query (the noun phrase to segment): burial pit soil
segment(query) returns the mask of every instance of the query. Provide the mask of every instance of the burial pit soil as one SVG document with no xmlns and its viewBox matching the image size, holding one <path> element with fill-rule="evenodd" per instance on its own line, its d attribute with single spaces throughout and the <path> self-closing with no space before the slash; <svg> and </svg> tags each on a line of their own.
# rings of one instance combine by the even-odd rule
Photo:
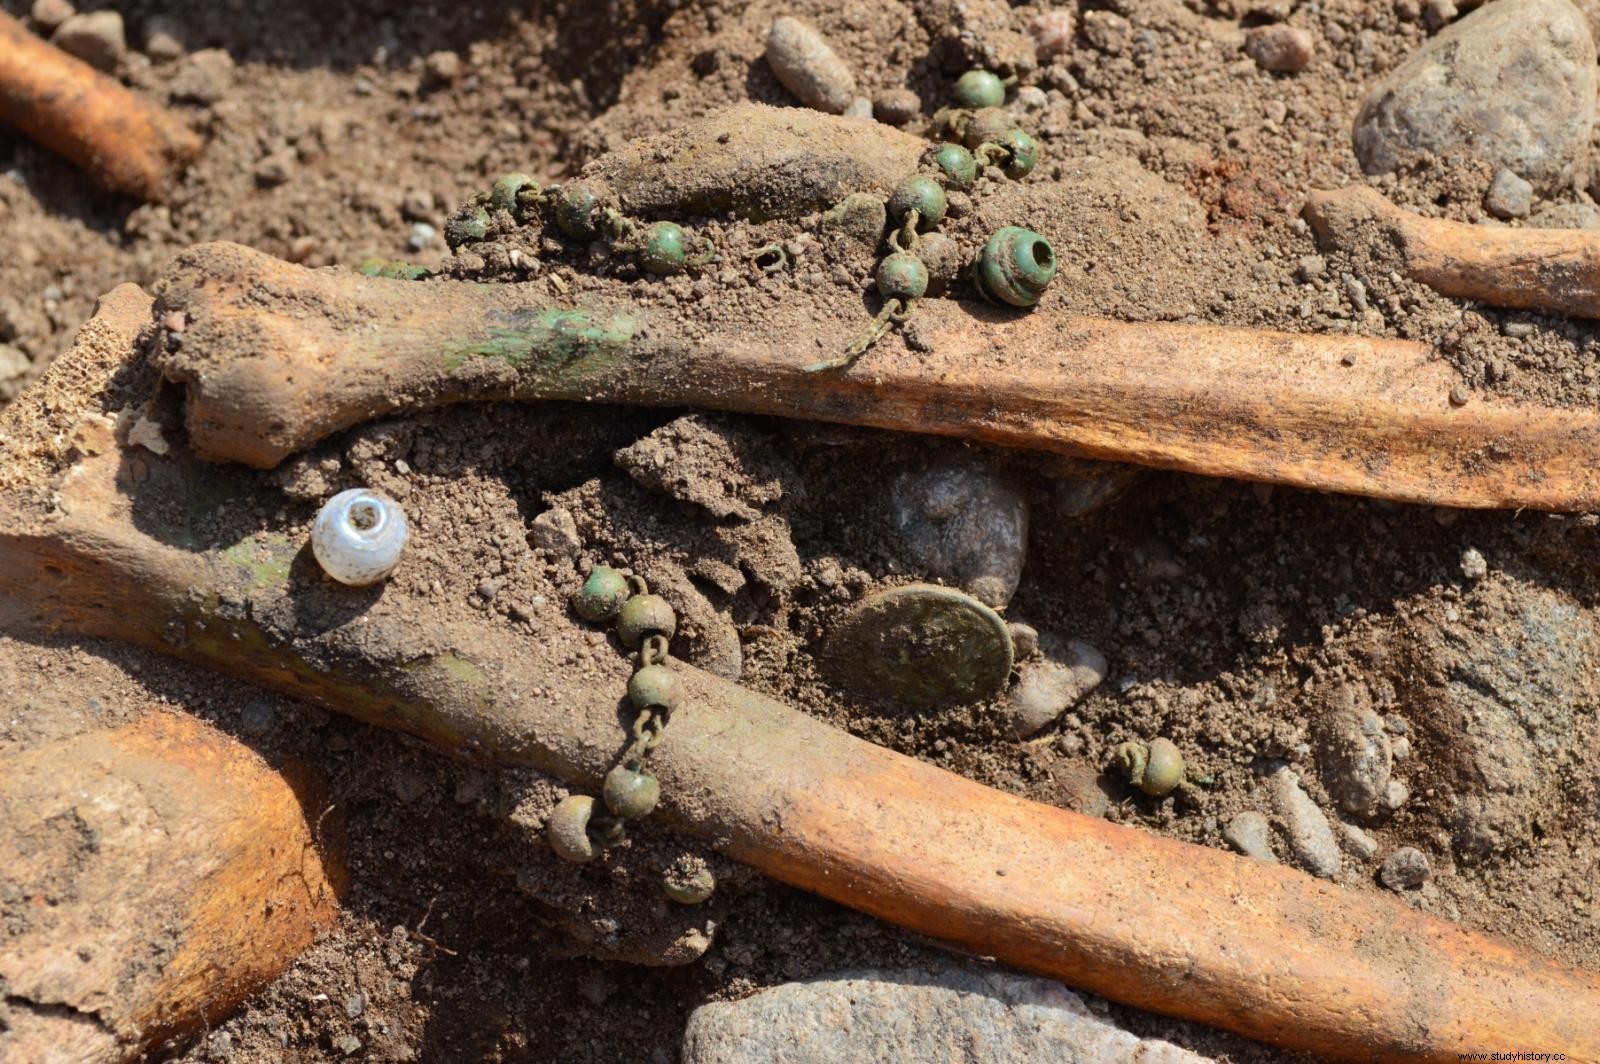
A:
<svg viewBox="0 0 1600 1064">
<path fill-rule="evenodd" d="M 648 572 L 685 618 L 675 652 L 861 736 L 1003 790 L 1217 848 L 1238 812 L 1277 813 L 1268 776 L 1287 764 L 1342 834 L 1341 887 L 1380 892 L 1379 864 L 1401 846 L 1426 854 L 1433 876 L 1404 902 L 1588 969 L 1600 969 L 1595 893 L 1600 785 L 1594 516 L 1456 512 L 1085 463 L 875 432 L 724 415 L 558 404 L 501 404 L 387 419 L 342 434 L 266 473 L 222 466 L 204 490 L 154 501 L 139 519 L 166 537 L 222 548 L 263 532 L 303 542 L 320 501 L 349 486 L 373 485 L 401 500 L 416 527 L 412 548 L 385 594 L 538 638 L 568 620 L 565 602 L 591 563 Z M 825 32 L 868 97 L 909 87 L 922 107 L 905 128 L 920 139 L 973 55 L 947 25 L 952 3 L 694 2 L 235 5 L 138 0 L 116 5 L 129 29 L 123 80 L 180 111 L 209 142 L 167 205 L 143 206 L 98 192 L 65 163 L 0 132 L 0 341 L 27 359 L 3 397 L 36 380 L 115 283 L 152 284 L 187 244 L 230 239 L 313 267 L 402 258 L 460 278 L 530 281 L 557 295 L 603 275 L 691 322 L 738 305 L 777 309 L 793 286 L 828 292 L 838 317 L 805 324 L 840 350 L 866 323 L 873 254 L 821 236 L 816 219 L 700 219 L 726 248 L 784 245 L 792 268 L 770 278 L 732 262 L 661 283 L 633 275 L 598 251 L 522 246 L 512 230 L 452 257 L 440 235 L 453 208 L 513 169 L 557 181 L 623 144 L 742 102 L 794 106 L 760 58 L 771 19 L 793 13 Z M 940 947 L 783 886 L 653 827 L 582 870 L 560 864 L 536 831 L 563 790 L 554 780 L 470 764 L 408 739 L 123 646 L 44 633 L 0 633 L 0 749 L 19 748 L 166 707 L 205 716 L 274 759 L 310 765 L 329 780 L 328 814 L 350 841 L 352 884 L 340 926 L 235 1015 L 172 1054 L 183 1061 L 673 1061 L 693 1007 L 826 972 L 927 962 Z M 1461 304 L 1391 273 L 1378 246 L 1322 254 L 1298 214 L 1308 191 L 1362 181 L 1349 130 L 1365 88 L 1430 36 L 1417 4 L 1117 1 L 1080 10 L 1065 50 L 1024 70 L 1008 107 L 1042 144 L 1043 162 L 1020 190 L 990 171 L 947 229 L 964 246 L 999 224 L 1027 223 L 1052 239 L 1062 272 L 1048 299 L 1100 316 L 1410 338 L 1434 345 L 1469 390 L 1581 408 L 1600 399 L 1592 325 Z M 1025 500 L 1031 517 L 1020 580 L 1003 616 L 1038 629 L 1045 651 L 1079 639 L 1105 655 L 1105 680 L 1036 737 L 1018 739 L 1003 701 L 916 712 L 830 685 L 818 657 L 847 609 L 875 590 L 935 577 L 895 528 L 896 484 L 937 464 L 984 468 Z M 1439 161 L 1376 182 L 1400 204 L 1476 222 L 1492 172 Z M 1160 801 L 1134 791 L 1110 768 L 1118 744 L 1162 736 L 1178 744 L 1196 785 Z M 1371 806 L 1336 772 L 1339 720 L 1365 713 L 1381 721 L 1391 786 Z M 1236 1062 L 1294 1059 L 1243 1039 L 1090 999 L 1128 1028 Z M 1244 29 L 1281 14 L 1313 35 L 1317 53 L 1304 72 L 1269 74 L 1243 51 Z M 88 401 L 110 416 L 135 407 L 176 437 L 176 398 L 136 372 Z M 704 866 L 719 880 L 710 905 L 663 919 L 654 892 L 663 870 Z M 547 677 L 547 699 L 594 679 L 578 668 Z M 1010 33 L 1025 36 L 1040 7 L 1007 8 Z M 1585 193 L 1569 189 L 1544 207 L 1594 211 Z M 181 54 L 146 46 L 156 28 L 180 41 Z M 884 343 L 918 343 L 915 325 Z"/>
</svg>

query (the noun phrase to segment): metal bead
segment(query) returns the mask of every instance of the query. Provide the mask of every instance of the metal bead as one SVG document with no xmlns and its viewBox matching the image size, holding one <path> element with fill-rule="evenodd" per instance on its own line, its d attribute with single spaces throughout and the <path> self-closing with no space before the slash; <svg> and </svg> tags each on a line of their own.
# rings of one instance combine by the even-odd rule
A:
<svg viewBox="0 0 1600 1064">
<path fill-rule="evenodd" d="M 1049 242 L 1038 233 L 1015 226 L 1006 226 L 996 232 L 982 249 L 975 272 L 975 279 L 980 292 L 991 301 L 1024 308 L 1033 306 L 1056 276 L 1058 266 L 1055 254 Z"/>
<path fill-rule="evenodd" d="M 652 224 L 646 231 L 643 249 L 640 254 L 640 262 L 647 271 L 657 276 L 666 276 L 682 272 L 687 261 L 687 237 L 682 227 L 674 223 L 664 221 Z"/>
<path fill-rule="evenodd" d="M 594 798 L 584 795 L 571 795 L 557 804 L 546 826 L 546 840 L 559 858 L 575 863 L 586 863 L 597 855 L 598 847 L 588 833 L 588 826 L 594 811 Z"/>
<path fill-rule="evenodd" d="M 444 233 L 447 244 L 453 250 L 466 244 L 484 240 L 487 236 L 491 222 L 489 214 L 481 205 L 469 202 L 456 211 L 445 223 Z"/>
<path fill-rule="evenodd" d="M 646 771 L 626 765 L 617 765 L 608 771 L 603 783 L 602 792 L 606 805 L 615 816 L 628 820 L 643 818 L 653 811 L 660 799 L 660 784 L 656 777 Z"/>
<path fill-rule="evenodd" d="M 878 266 L 876 277 L 877 290 L 885 299 L 894 298 L 908 302 L 923 297 L 929 285 L 929 274 L 926 264 L 916 255 L 909 252 L 896 252 L 885 257 Z"/>
<path fill-rule="evenodd" d="M 1033 171 L 1037 164 L 1039 156 L 1039 148 L 1037 142 L 1031 136 L 1021 129 L 1013 128 L 1002 134 L 996 142 L 1007 151 L 1007 157 L 1001 168 L 1006 176 L 1014 180 L 1020 180 Z"/>
<path fill-rule="evenodd" d="M 554 209 L 556 225 L 561 232 L 573 239 L 592 240 L 601 234 L 605 211 L 618 205 L 616 195 L 604 182 L 593 180 L 581 180 L 562 185 L 557 195 Z"/>
<path fill-rule="evenodd" d="M 541 191 L 541 186 L 531 175 L 521 172 L 513 172 L 502 177 L 493 184 L 489 202 L 494 209 L 514 212 L 518 204 L 518 195 L 526 191 L 536 195 Z"/>
<path fill-rule="evenodd" d="M 960 144 L 946 142 L 929 149 L 924 156 L 924 163 L 930 164 L 938 170 L 948 188 L 964 192 L 975 184 L 978 168 L 972 153 Z"/>
<path fill-rule="evenodd" d="M 998 76 L 988 70 L 974 69 L 963 73 L 955 84 L 954 99 L 960 107 L 971 108 L 999 107 L 1004 104 L 1006 92 L 1004 83 Z"/>
<path fill-rule="evenodd" d="M 715 877 L 709 869 L 704 866 L 688 870 L 670 869 L 664 875 L 662 884 L 663 892 L 668 899 L 681 905 L 697 905 L 709 900 L 715 891 L 716 883 Z"/>
<path fill-rule="evenodd" d="M 944 187 L 930 175 L 916 174 L 900 182 L 892 192 L 888 204 L 891 217 L 902 218 L 915 209 L 919 216 L 917 227 L 921 230 L 932 229 L 944 216 L 948 207 Z"/>
<path fill-rule="evenodd" d="M 605 623 L 615 618 L 629 598 L 630 591 L 626 577 L 611 567 L 601 565 L 593 568 L 584 584 L 573 597 L 572 602 L 574 609 L 581 617 L 592 622 Z"/>
<path fill-rule="evenodd" d="M 633 596 L 622 606 L 617 617 L 616 629 L 619 637 L 628 649 L 637 649 L 647 636 L 659 634 L 670 639 L 676 629 L 676 618 L 673 610 L 663 597 L 651 594 Z"/>
<path fill-rule="evenodd" d="M 1011 116 L 1002 108 L 992 107 L 982 109 L 972 114 L 961 129 L 961 139 L 966 146 L 975 150 L 982 144 L 996 142 L 1007 132 L 1015 127 L 1015 123 Z"/>
<path fill-rule="evenodd" d="M 1146 794 L 1157 797 L 1162 797 L 1171 793 L 1183 782 L 1185 774 L 1184 760 L 1177 746 L 1166 738 L 1156 738 L 1149 743 L 1146 763 L 1142 780 L 1136 784 Z"/>
<path fill-rule="evenodd" d="M 636 710 L 661 709 L 670 712 L 677 708 L 681 699 L 681 685 L 677 674 L 667 666 L 656 664 L 640 668 L 630 679 L 628 686 L 628 695 Z"/>
</svg>

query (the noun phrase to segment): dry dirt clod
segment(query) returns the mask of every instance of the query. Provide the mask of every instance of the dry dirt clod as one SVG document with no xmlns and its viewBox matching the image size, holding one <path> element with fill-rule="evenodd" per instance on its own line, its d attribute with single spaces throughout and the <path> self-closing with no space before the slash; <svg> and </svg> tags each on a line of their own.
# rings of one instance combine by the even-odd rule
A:
<svg viewBox="0 0 1600 1064">
<path fill-rule="evenodd" d="M 780 82 L 806 106 L 831 114 L 845 114 L 856 96 L 856 81 L 849 68 L 815 28 L 793 16 L 783 16 L 774 20 L 769 32 L 765 53 L 767 64 Z"/>
</svg>

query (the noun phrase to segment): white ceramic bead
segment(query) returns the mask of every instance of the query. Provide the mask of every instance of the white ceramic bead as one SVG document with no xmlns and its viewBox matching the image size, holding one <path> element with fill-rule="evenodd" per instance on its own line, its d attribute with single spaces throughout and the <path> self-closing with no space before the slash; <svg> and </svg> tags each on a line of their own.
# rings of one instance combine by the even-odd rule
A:
<svg viewBox="0 0 1600 1064">
<path fill-rule="evenodd" d="M 358 488 L 338 493 L 323 506 L 314 523 L 311 537 L 313 553 L 321 567 L 330 577 L 346 585 L 363 586 L 381 582 L 395 569 L 408 540 L 409 532 L 405 514 L 397 502 L 377 490 Z"/>
</svg>

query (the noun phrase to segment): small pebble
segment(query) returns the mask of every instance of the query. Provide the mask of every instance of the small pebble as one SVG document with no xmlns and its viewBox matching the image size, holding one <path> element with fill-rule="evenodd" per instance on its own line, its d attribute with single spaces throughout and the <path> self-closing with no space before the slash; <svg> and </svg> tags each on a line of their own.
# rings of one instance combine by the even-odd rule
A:
<svg viewBox="0 0 1600 1064">
<path fill-rule="evenodd" d="M 1017 104 L 1027 110 L 1033 111 L 1042 110 L 1048 103 L 1048 96 L 1043 90 L 1036 86 L 1024 86 L 1017 90 L 1016 99 Z"/>
<path fill-rule="evenodd" d="M 1065 8 L 1057 8 L 1035 16 L 1028 24 L 1028 32 L 1034 42 L 1038 58 L 1046 63 L 1059 56 L 1067 54 L 1071 49 L 1075 31 L 1075 22 L 1073 12 Z"/>
<path fill-rule="evenodd" d="M 415 222 L 412 227 L 408 239 L 408 247 L 414 252 L 419 252 L 430 246 L 437 237 L 437 231 L 434 226 L 425 222 Z"/>
<path fill-rule="evenodd" d="M 530 545 L 537 549 L 542 549 L 555 558 L 571 558 L 576 556 L 582 548 L 582 543 L 574 517 L 569 510 L 557 507 L 540 514 L 531 521 L 528 537 Z"/>
<path fill-rule="evenodd" d="M 893 126 L 901 126 L 915 118 L 921 112 L 921 102 L 916 93 L 906 88 L 888 89 L 879 94 L 873 101 L 874 116 L 880 121 Z"/>
<path fill-rule="evenodd" d="M 359 1038 L 354 1035 L 346 1034 L 333 1039 L 333 1047 L 346 1056 L 354 1055 L 362 1050 L 362 1044 Z"/>
<path fill-rule="evenodd" d="M 1128 19 L 1112 11 L 1096 9 L 1083 14 L 1083 33 L 1088 42 L 1099 51 L 1113 55 L 1121 54 L 1127 51 L 1132 42 L 1132 27 Z"/>
<path fill-rule="evenodd" d="M 1426 24 L 1431 31 L 1436 32 L 1455 19 L 1459 13 L 1457 5 L 1451 0 L 1425 0 L 1422 13 Z"/>
<path fill-rule="evenodd" d="M 1486 560 L 1478 549 L 1469 547 L 1462 552 L 1459 563 L 1460 570 L 1468 579 L 1476 581 L 1487 575 L 1488 569 Z"/>
<path fill-rule="evenodd" d="M 1379 870 L 1379 878 L 1382 885 L 1391 890 L 1398 891 L 1418 888 L 1431 877 L 1431 865 L 1425 854 L 1413 847 L 1402 847 L 1387 857 Z"/>
<path fill-rule="evenodd" d="M 126 39 L 122 15 L 113 11 L 96 11 L 89 13 L 74 15 L 59 25 L 51 37 L 51 43 L 103 71 L 114 71 L 126 55 Z"/>
<path fill-rule="evenodd" d="M 456 52 L 448 50 L 440 50 L 429 54 L 424 61 L 424 73 L 426 81 L 431 87 L 440 87 L 448 85 L 457 80 L 461 73 L 462 65 L 460 57 Z"/>
<path fill-rule="evenodd" d="M 1007 624 L 1013 642 L 1015 658 L 1019 661 L 1032 657 L 1039 649 L 1039 633 L 1034 627 L 1025 623 L 1012 621 Z"/>
<path fill-rule="evenodd" d="M 75 15 L 75 7 L 67 0 L 35 0 L 30 11 L 30 16 L 35 26 L 43 33 L 50 33 Z"/>
<path fill-rule="evenodd" d="M 185 52 L 182 27 L 177 21 L 163 16 L 153 16 L 145 21 L 143 28 L 144 38 L 144 53 L 153 60 L 160 62 L 175 60 L 181 57 Z"/>
<path fill-rule="evenodd" d="M 873 115 L 873 105 L 871 100 L 862 96 L 857 96 L 852 99 L 844 111 L 844 117 L 860 119 L 871 119 Z"/>
<path fill-rule="evenodd" d="M 1262 813 L 1252 810 L 1239 813 L 1230 820 L 1222 832 L 1225 841 L 1243 855 L 1275 864 L 1277 859 L 1271 848 L 1271 829 L 1267 819 Z"/>
<path fill-rule="evenodd" d="M 1376 853 L 1379 847 L 1377 841 L 1367 832 L 1356 825 L 1340 822 L 1339 827 L 1342 840 L 1347 851 L 1362 860 L 1370 860 Z"/>
<path fill-rule="evenodd" d="M 366 1002 L 365 996 L 359 992 L 347 997 L 344 1006 L 347 1017 L 351 1019 L 355 1019 L 361 1016 L 365 1008 Z"/>
<path fill-rule="evenodd" d="M 293 150 L 285 149 L 270 154 L 258 161 L 253 171 L 256 182 L 265 187 L 274 187 L 290 181 L 295 163 L 295 156 Z"/>
<path fill-rule="evenodd" d="M 183 63 L 169 86 L 174 100 L 210 105 L 221 101 L 235 83 L 235 66 L 229 53 L 222 49 L 213 48 L 196 51 Z"/>
<path fill-rule="evenodd" d="M 1306 793 L 1293 770 L 1284 765 L 1271 775 L 1272 794 L 1276 810 L 1284 825 L 1291 849 L 1299 865 L 1312 874 L 1332 879 L 1341 869 L 1340 851 L 1327 817 Z"/>
<path fill-rule="evenodd" d="M 1307 30 L 1283 24 L 1272 24 L 1251 29 L 1246 36 L 1245 51 L 1262 69 L 1273 72 L 1291 73 L 1303 70 L 1314 57 L 1315 40 Z"/>
<path fill-rule="evenodd" d="M 769 32 L 765 55 L 767 64 L 782 85 L 806 106 L 828 113 L 843 114 L 856 97 L 856 80 L 848 67 L 817 30 L 797 18 L 784 16 L 775 19 Z"/>
<path fill-rule="evenodd" d="M 1106 658 L 1098 649 L 1085 642 L 1074 640 L 1059 651 L 1023 663 L 1005 704 L 1006 711 L 1019 738 L 1029 738 L 1050 725 L 1068 708 L 1082 700 L 1103 681 L 1107 670 Z"/>
<path fill-rule="evenodd" d="M 1507 220 L 1527 217 L 1532 209 L 1533 186 L 1508 168 L 1502 168 L 1497 171 L 1484 200 L 1486 209 L 1497 218 Z"/>
</svg>

